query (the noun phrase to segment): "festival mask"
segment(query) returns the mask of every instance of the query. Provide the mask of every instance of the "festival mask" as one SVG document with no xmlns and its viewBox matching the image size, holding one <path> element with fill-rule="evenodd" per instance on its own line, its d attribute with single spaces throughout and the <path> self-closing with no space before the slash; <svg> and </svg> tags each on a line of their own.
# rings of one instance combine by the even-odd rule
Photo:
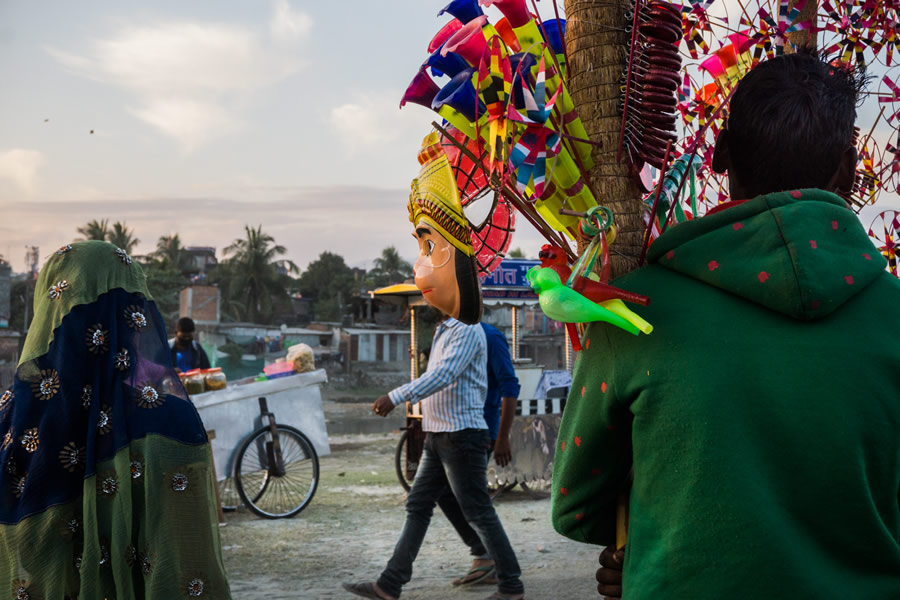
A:
<svg viewBox="0 0 900 600">
<path fill-rule="evenodd" d="M 461 205 L 456 181 L 448 159 L 442 148 L 438 134 L 434 131 L 425 138 L 418 158 L 421 165 L 419 176 L 412 181 L 409 203 L 409 217 L 415 228 L 414 236 L 418 241 L 420 253 L 415 265 L 415 282 L 427 302 L 442 312 L 467 324 L 477 323 L 481 315 L 481 294 L 474 261 L 469 225 Z"/>
</svg>

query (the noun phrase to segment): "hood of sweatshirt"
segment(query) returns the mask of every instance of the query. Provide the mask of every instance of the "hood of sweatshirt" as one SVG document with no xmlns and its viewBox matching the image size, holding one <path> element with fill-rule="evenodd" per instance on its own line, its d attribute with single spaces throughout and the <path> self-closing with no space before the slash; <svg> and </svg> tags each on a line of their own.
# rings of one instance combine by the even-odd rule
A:
<svg viewBox="0 0 900 600">
<path fill-rule="evenodd" d="M 648 256 L 649 261 L 799 320 L 816 320 L 830 315 L 884 273 L 887 261 L 873 244 L 857 217 L 837 195 L 815 188 L 762 195 L 725 210 L 672 227 L 652 243 Z"/>
</svg>

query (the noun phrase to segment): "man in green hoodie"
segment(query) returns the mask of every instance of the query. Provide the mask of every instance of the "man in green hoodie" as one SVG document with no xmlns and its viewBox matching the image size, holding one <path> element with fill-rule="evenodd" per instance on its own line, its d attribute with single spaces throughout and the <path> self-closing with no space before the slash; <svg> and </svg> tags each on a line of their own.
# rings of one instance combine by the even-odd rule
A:
<svg viewBox="0 0 900 600">
<path fill-rule="evenodd" d="M 615 285 L 653 298 L 641 315 L 656 326 L 652 335 L 638 338 L 602 323 L 588 327 L 559 434 L 554 465 L 552 520 L 556 531 L 575 540 L 608 546 L 616 544 L 616 503 L 633 468 L 622 590 L 626 599 L 863 598 L 870 600 L 900 599 L 900 281 L 885 271 L 885 262 L 840 194 L 852 189 L 856 159 L 853 137 L 856 104 L 866 78 L 853 71 L 829 64 L 810 52 L 800 52 L 763 62 L 741 81 L 731 102 L 729 122 L 717 139 L 713 168 L 728 175 L 733 201 L 701 218 L 671 228 L 651 245 L 648 265 L 615 281 Z M 600 569 L 601 593 L 616 594 L 610 580 Z"/>
</svg>

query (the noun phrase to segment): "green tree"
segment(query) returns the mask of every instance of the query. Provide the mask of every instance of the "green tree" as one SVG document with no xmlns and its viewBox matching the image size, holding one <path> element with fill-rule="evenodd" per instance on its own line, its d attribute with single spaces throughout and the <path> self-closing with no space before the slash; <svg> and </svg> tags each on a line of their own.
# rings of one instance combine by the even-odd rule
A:
<svg viewBox="0 0 900 600">
<path fill-rule="evenodd" d="M 77 228 L 77 232 L 81 235 L 83 240 L 96 240 L 105 241 L 109 233 L 108 219 L 103 219 L 101 222 L 95 219 L 82 226 Z"/>
<path fill-rule="evenodd" d="M 299 279 L 299 289 L 303 296 L 314 300 L 313 307 L 315 318 L 321 321 L 340 321 L 345 311 L 344 307 L 349 305 L 355 287 L 353 270 L 348 266 L 340 255 L 326 251 L 321 253 L 317 260 L 311 262 Z"/>
<path fill-rule="evenodd" d="M 236 240 L 223 250 L 227 259 L 217 270 L 215 278 L 222 289 L 226 311 L 243 320 L 266 324 L 271 320 L 277 307 L 289 302 L 287 290 L 290 280 L 289 274 L 299 272 L 297 265 L 290 260 L 279 258 L 287 252 L 284 247 L 276 244 L 274 238 L 261 230 L 261 226 L 254 228 L 245 225 L 245 238 Z"/>
<path fill-rule="evenodd" d="M 149 255 L 152 259 L 168 267 L 173 268 L 181 272 L 188 272 L 192 268 L 190 256 L 181 242 L 179 235 L 177 233 L 169 236 L 162 236 L 158 239 L 156 250 Z"/>
<path fill-rule="evenodd" d="M 377 286 L 383 286 L 401 282 L 413 276 L 413 267 L 406 261 L 402 259 L 394 246 L 390 246 L 383 249 L 381 255 L 374 259 L 374 268 L 367 274 Z"/>
<path fill-rule="evenodd" d="M 10 288 L 10 314 L 9 325 L 10 329 L 21 332 L 25 332 L 32 321 L 33 315 L 32 309 L 34 296 L 35 284 L 35 280 L 31 278 L 25 278 L 13 282 Z"/>
<path fill-rule="evenodd" d="M 151 259 L 143 262 L 143 267 L 147 280 L 148 288 L 169 329 L 173 329 L 175 322 L 179 315 L 180 307 L 180 291 L 190 283 L 182 271 L 166 263 Z"/>
<path fill-rule="evenodd" d="M 507 257 L 511 258 L 523 259 L 527 257 L 526 256 L 521 248 L 515 248 L 507 253 Z"/>
<path fill-rule="evenodd" d="M 140 240 L 134 236 L 134 230 L 127 227 L 126 223 L 117 221 L 113 225 L 112 229 L 107 232 L 107 241 L 124 250 L 130 255 Z"/>
</svg>

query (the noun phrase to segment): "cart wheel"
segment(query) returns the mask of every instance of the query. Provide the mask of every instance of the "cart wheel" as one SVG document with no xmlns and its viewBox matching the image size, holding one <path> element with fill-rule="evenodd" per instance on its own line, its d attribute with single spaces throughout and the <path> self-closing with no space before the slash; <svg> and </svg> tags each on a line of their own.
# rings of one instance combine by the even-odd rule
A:
<svg viewBox="0 0 900 600">
<path fill-rule="evenodd" d="M 406 469 L 407 455 L 407 445 L 408 431 L 404 430 L 399 440 L 395 453 L 395 468 L 397 476 L 402 487 L 408 492 L 411 488 L 412 483 L 415 477 L 415 469 L 412 470 L 412 477 L 407 477 Z"/>
<path fill-rule="evenodd" d="M 244 441 L 237 455 L 234 481 L 237 492 L 244 504 L 257 515 L 266 518 L 283 518 L 295 516 L 308 505 L 316 490 L 319 478 L 319 462 L 316 452 L 308 438 L 296 428 L 276 423 L 277 434 L 281 457 L 276 455 L 275 445 L 269 427 L 260 428 Z M 279 473 L 278 463 L 284 464 Z"/>
<path fill-rule="evenodd" d="M 413 465 L 412 473 L 412 477 L 406 477 L 406 464 L 408 431 L 403 430 L 395 451 L 395 470 L 399 481 L 404 490 L 409 491 L 415 478 L 415 468 L 417 464 Z M 518 483 L 511 483 L 496 485 L 489 483 L 488 489 L 492 500 L 504 492 L 513 489 Z"/>
</svg>

